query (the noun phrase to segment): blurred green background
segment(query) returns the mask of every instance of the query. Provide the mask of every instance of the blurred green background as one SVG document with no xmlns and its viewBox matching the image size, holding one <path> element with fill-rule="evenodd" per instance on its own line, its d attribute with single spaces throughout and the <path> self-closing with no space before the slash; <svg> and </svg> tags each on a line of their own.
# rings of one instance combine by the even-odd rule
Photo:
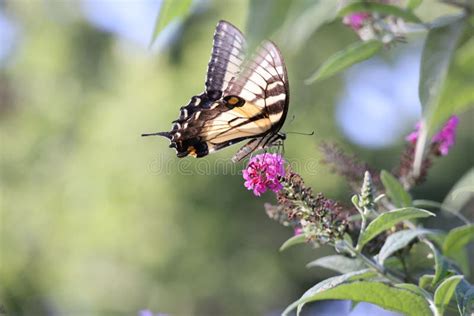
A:
<svg viewBox="0 0 474 316">
<path fill-rule="evenodd" d="M 0 18 L 9 22 L 11 47 L 6 46 L 7 25 L 0 23 L 3 50 L 8 50 L 0 60 L 1 199 L 0 302 L 9 315 L 133 315 L 144 308 L 176 315 L 272 315 L 279 312 L 311 285 L 329 275 L 329 271 L 304 269 L 307 262 L 332 250 L 297 247 L 280 254 L 277 249 L 293 232 L 267 218 L 262 203 L 275 201 L 271 193 L 258 199 L 245 189 L 239 172 L 244 165 L 232 166 L 229 161 L 238 145 L 200 160 L 191 159 L 178 160 L 165 139 L 139 137 L 141 133 L 167 129 L 191 96 L 202 92 L 215 24 L 225 18 L 246 32 L 246 24 L 256 32 L 275 27 L 272 37 L 281 48 L 289 71 L 291 94 L 290 114 L 284 129 L 303 132 L 315 131 L 315 137 L 288 135 L 285 154 L 314 190 L 348 203 L 350 191 L 343 179 L 329 173 L 327 167 L 319 164 L 318 143 L 323 140 L 335 141 L 379 168 L 392 169 L 404 145 L 403 136 L 414 125 L 416 109 L 407 117 L 385 117 L 352 123 L 370 127 L 394 122 L 401 127 L 388 145 L 361 146 L 347 136 L 337 118 L 337 108 L 351 79 L 342 75 L 308 86 L 303 82 L 330 55 L 358 39 L 339 19 L 312 32 L 310 9 L 315 1 L 251 2 L 250 22 L 248 1 L 195 1 L 192 13 L 183 23 L 173 25 L 151 50 L 147 47 L 160 1 L 141 1 L 142 9 L 137 11 L 135 1 L 20 1 L 0 1 Z M 437 160 L 427 182 L 415 191 L 415 196 L 441 201 L 454 183 L 474 164 L 473 111 L 462 113 L 457 145 L 447 157 Z M 394 68 L 400 54 L 418 56 L 422 35 L 407 38 L 411 44 L 402 44 L 381 54 L 378 61 Z M 430 19 L 445 12 L 446 8 L 427 2 L 418 10 L 423 18 Z M 465 75 L 474 73 L 474 48 L 472 44 L 459 67 Z M 384 78 L 387 89 L 404 80 L 403 76 Z M 120 13 L 129 19 L 114 20 Z M 358 103 L 367 101 L 362 92 Z M 375 83 L 367 79 L 367 87 Z"/>
</svg>

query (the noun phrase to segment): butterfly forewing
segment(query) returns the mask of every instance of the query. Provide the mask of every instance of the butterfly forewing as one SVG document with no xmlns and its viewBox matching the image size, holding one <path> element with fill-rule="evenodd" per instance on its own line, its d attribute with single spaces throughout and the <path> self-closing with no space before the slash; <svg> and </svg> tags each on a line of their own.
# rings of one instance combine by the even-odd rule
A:
<svg viewBox="0 0 474 316">
<path fill-rule="evenodd" d="M 211 98 L 215 100 L 219 99 L 227 88 L 230 81 L 237 76 L 241 69 L 241 65 L 245 59 L 246 51 L 246 42 L 244 37 L 240 31 L 231 24 L 224 21 L 220 21 L 217 26 L 215 31 L 212 51 L 210 61 L 208 65 L 208 70 L 206 80 L 206 92 Z"/>
</svg>

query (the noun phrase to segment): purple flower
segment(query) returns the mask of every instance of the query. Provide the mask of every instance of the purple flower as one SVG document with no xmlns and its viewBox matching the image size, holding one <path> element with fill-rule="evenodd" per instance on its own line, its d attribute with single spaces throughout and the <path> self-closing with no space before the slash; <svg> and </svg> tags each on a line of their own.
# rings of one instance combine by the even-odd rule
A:
<svg viewBox="0 0 474 316">
<path fill-rule="evenodd" d="M 421 127 L 421 122 L 417 122 L 415 126 L 415 130 L 406 136 L 405 140 L 413 144 L 416 144 L 417 141 L 419 136 L 419 132 Z"/>
<path fill-rule="evenodd" d="M 434 135 L 431 140 L 431 145 L 434 146 L 435 152 L 438 155 L 444 156 L 448 154 L 450 148 L 454 145 L 455 141 L 456 133 L 456 129 L 459 122 L 459 118 L 453 114 L 444 125 L 439 132 Z M 415 127 L 415 130 L 408 135 L 405 139 L 412 144 L 416 144 L 419 136 L 419 132 L 421 127 L 421 122 L 418 122 Z"/>
<path fill-rule="evenodd" d="M 148 310 L 141 310 L 140 312 L 139 310 L 138 316 L 167 316 L 169 315 L 165 314 L 160 313 L 154 314 L 152 311 Z"/>
<path fill-rule="evenodd" d="M 294 230 L 294 236 L 300 235 L 304 232 L 303 231 L 302 227 L 295 227 Z"/>
<path fill-rule="evenodd" d="M 432 143 L 436 144 L 438 149 L 437 154 L 444 156 L 448 154 L 450 148 L 454 145 L 456 136 L 456 129 L 459 122 L 459 118 L 453 114 L 438 133 L 434 135 L 432 139 Z"/>
<path fill-rule="evenodd" d="M 245 187 L 250 190 L 253 190 L 254 195 L 259 196 L 268 189 L 277 192 L 282 189 L 282 185 L 279 181 L 277 177 L 284 176 L 285 172 L 284 167 L 284 160 L 281 155 L 265 153 L 257 155 L 250 160 L 245 170 L 243 170 L 243 177 L 245 180 Z"/>
<path fill-rule="evenodd" d="M 363 26 L 365 21 L 370 17 L 370 13 L 364 12 L 357 12 L 346 16 L 343 19 L 343 23 L 348 26 L 352 28 L 355 32 L 356 31 L 360 30 Z"/>
</svg>

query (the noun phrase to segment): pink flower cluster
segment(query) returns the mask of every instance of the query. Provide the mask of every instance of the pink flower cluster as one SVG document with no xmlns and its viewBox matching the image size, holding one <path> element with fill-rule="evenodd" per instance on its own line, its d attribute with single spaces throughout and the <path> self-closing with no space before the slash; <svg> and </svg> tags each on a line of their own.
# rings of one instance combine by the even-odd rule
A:
<svg viewBox="0 0 474 316">
<path fill-rule="evenodd" d="M 455 115 L 450 117 L 441 130 L 432 137 L 431 143 L 436 146 L 437 154 L 443 156 L 447 155 L 450 149 L 455 143 L 456 133 L 456 129 L 459 123 L 459 118 Z M 415 145 L 419 136 L 419 132 L 421 127 L 421 123 L 419 122 L 415 125 L 415 130 L 406 137 L 406 140 Z"/>
<path fill-rule="evenodd" d="M 364 26 L 364 22 L 371 16 L 370 13 L 364 12 L 357 12 L 346 16 L 343 19 L 343 23 L 348 26 L 352 28 L 355 32 L 359 30 Z"/>
<path fill-rule="evenodd" d="M 245 180 L 245 187 L 250 190 L 253 190 L 254 195 L 259 196 L 268 189 L 277 192 L 282 189 L 282 185 L 279 181 L 277 177 L 284 176 L 285 172 L 284 167 L 284 160 L 281 155 L 265 153 L 254 156 L 249 162 L 246 169 L 243 172 L 243 177 Z"/>
</svg>

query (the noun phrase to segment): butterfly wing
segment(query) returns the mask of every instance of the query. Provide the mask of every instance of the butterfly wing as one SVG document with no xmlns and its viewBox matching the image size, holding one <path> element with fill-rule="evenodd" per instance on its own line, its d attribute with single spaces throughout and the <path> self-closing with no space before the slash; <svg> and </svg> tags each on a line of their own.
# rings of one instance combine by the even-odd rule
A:
<svg viewBox="0 0 474 316">
<path fill-rule="evenodd" d="M 226 21 L 220 21 L 216 28 L 211 58 L 208 67 L 206 83 L 206 90 L 203 94 L 193 97 L 188 105 L 181 108 L 180 117 L 175 121 L 171 132 L 162 132 L 154 134 L 166 137 L 171 141 L 170 147 L 176 148 L 178 157 L 191 156 L 202 157 L 210 153 L 246 139 L 263 137 L 268 134 L 276 134 L 283 124 L 288 110 L 289 97 L 288 92 L 288 79 L 284 63 L 278 48 L 271 42 L 267 41 L 262 44 L 251 58 L 245 59 L 246 42 L 243 36 L 239 30 Z"/>
<path fill-rule="evenodd" d="M 242 64 L 245 59 L 247 46 L 244 36 L 237 28 L 230 23 L 225 21 L 220 21 L 216 27 L 210 61 L 209 62 L 205 86 L 206 88 L 206 93 L 210 100 L 215 101 L 221 98 L 224 91 L 228 88 L 229 82 L 239 74 Z"/>
<path fill-rule="evenodd" d="M 228 88 L 224 92 L 224 100 L 229 108 L 230 101 L 236 100 L 236 105 L 226 111 L 222 109 L 213 119 L 208 119 L 202 130 L 211 152 L 225 147 L 243 139 L 254 137 L 263 137 L 260 143 L 250 141 L 245 151 L 249 151 L 252 147 L 259 148 L 263 144 L 267 145 L 270 138 L 266 139 L 264 136 L 268 134 L 275 135 L 283 124 L 287 114 L 289 101 L 289 89 L 287 72 L 281 54 L 275 44 L 266 40 L 257 50 L 253 57 L 244 64 L 240 73 L 230 81 Z M 234 160 L 243 159 L 235 156 Z"/>
</svg>

